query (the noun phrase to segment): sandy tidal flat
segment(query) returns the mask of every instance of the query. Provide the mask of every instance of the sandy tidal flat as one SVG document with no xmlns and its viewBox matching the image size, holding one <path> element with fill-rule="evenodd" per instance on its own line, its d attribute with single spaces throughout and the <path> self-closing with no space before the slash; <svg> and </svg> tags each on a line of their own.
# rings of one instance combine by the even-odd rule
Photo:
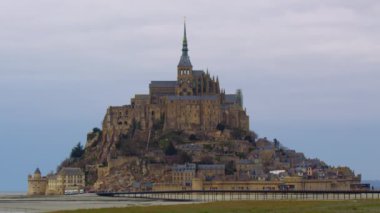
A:
<svg viewBox="0 0 380 213">
<path fill-rule="evenodd" d="M 0 213 L 6 213 L 4 212 L 15 213 L 24 213 L 47 212 L 62 210 L 91 209 L 98 208 L 126 207 L 139 206 L 166 205 L 187 204 L 191 202 L 170 202 L 154 200 L 139 199 L 123 198 L 118 198 L 100 197 L 94 194 L 85 194 L 83 195 L 59 196 L 31 197 L 16 195 L 4 195 L 0 196 Z"/>
</svg>

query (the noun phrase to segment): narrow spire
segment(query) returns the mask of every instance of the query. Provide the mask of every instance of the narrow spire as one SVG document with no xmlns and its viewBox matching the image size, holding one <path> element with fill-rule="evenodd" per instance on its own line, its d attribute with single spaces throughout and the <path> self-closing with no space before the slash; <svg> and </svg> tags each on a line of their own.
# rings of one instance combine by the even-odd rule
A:
<svg viewBox="0 0 380 213">
<path fill-rule="evenodd" d="M 182 55 L 187 56 L 188 54 L 187 38 L 186 31 L 186 16 L 184 19 L 184 31 L 183 42 Z"/>
<path fill-rule="evenodd" d="M 189 56 L 188 55 L 188 45 L 187 41 L 186 26 L 186 20 L 184 20 L 184 31 L 182 47 L 182 55 L 179 62 L 178 67 L 192 67 Z"/>
</svg>

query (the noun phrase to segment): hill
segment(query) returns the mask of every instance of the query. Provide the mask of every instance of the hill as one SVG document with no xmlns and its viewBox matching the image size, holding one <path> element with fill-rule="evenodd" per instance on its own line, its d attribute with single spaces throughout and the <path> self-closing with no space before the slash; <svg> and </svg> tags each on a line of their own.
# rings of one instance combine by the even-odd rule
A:
<svg viewBox="0 0 380 213">
<path fill-rule="evenodd" d="M 286 148 L 276 139 L 259 138 L 255 132 L 250 130 L 249 117 L 243 103 L 243 94 L 240 89 L 234 94 L 228 94 L 221 86 L 218 76 L 212 76 L 208 70 L 194 70 L 188 54 L 188 44 L 185 25 L 182 46 L 182 53 L 177 68 L 177 79 L 173 81 L 152 81 L 149 85 L 149 94 L 138 94 L 133 97 L 129 105 L 109 106 L 104 117 L 101 129 L 95 128 L 87 136 L 87 141 L 84 149 L 79 145 L 73 149 L 72 155 L 58 167 L 80 167 L 86 172 L 86 184 L 90 190 L 124 191 L 141 190 L 160 190 L 188 189 L 192 187 L 215 189 L 227 188 L 232 189 L 319 189 L 323 190 L 355 188 L 360 181 L 360 176 L 356 176 L 350 168 L 346 167 L 333 168 L 319 159 L 308 159 L 301 153 Z"/>
</svg>

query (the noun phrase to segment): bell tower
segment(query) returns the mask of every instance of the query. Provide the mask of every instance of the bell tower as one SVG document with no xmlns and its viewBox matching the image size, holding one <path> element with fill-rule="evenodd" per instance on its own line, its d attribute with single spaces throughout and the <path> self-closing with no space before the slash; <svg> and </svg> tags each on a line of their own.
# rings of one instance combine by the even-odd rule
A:
<svg viewBox="0 0 380 213">
<path fill-rule="evenodd" d="M 179 63 L 177 67 L 177 81 L 178 87 L 177 85 L 176 91 L 177 95 L 184 96 L 192 96 L 193 94 L 193 76 L 192 65 L 190 61 L 190 58 L 188 54 L 187 38 L 186 31 L 186 23 L 184 23 L 184 32 L 182 50 L 182 54 Z"/>
</svg>

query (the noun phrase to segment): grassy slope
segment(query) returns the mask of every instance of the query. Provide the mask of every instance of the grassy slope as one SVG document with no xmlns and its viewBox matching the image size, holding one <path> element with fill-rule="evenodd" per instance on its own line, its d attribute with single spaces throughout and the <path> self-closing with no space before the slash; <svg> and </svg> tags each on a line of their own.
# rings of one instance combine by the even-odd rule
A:
<svg viewBox="0 0 380 213">
<path fill-rule="evenodd" d="M 92 210 L 61 211 L 59 213 L 69 212 L 72 213 L 125 213 L 123 212 L 134 213 L 150 212 L 155 213 L 187 213 L 193 212 L 206 213 L 210 213 L 214 212 L 219 213 L 231 212 L 242 213 L 307 213 L 364 213 L 380 213 L 380 200 L 374 200 L 372 201 L 243 201 L 221 202 L 217 202 L 211 203 L 168 206 L 133 207 L 123 208 L 102 209 Z"/>
</svg>

